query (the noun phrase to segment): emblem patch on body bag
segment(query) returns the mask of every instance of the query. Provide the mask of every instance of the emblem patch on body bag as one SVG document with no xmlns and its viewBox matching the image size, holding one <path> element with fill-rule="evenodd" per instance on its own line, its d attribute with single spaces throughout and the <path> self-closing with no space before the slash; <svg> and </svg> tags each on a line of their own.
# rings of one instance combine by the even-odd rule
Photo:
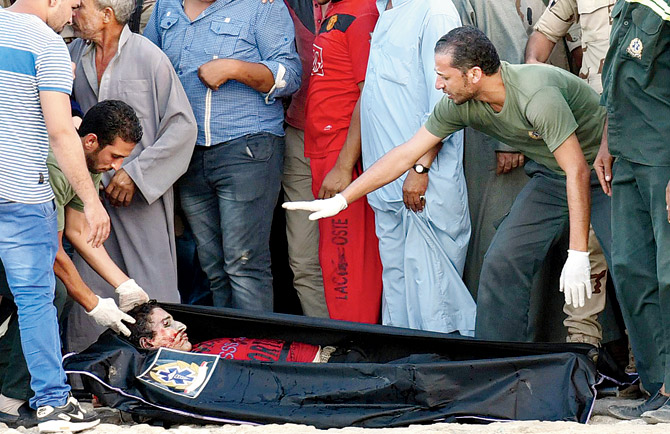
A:
<svg viewBox="0 0 670 434">
<path fill-rule="evenodd" d="M 207 384 L 211 377 L 215 367 L 219 360 L 218 355 L 211 355 L 186 352 L 164 348 L 160 348 L 155 358 L 148 368 L 136 378 L 149 385 L 181 396 L 193 399 L 197 397 Z"/>
<path fill-rule="evenodd" d="M 643 45 L 642 41 L 638 38 L 634 38 L 630 43 L 626 50 L 629 55 L 636 58 L 641 59 L 643 50 Z"/>
</svg>

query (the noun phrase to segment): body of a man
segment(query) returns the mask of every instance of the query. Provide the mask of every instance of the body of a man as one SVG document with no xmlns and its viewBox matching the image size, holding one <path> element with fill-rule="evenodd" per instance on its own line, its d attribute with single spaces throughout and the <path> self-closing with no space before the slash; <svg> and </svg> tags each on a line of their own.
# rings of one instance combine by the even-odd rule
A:
<svg viewBox="0 0 670 434">
<path fill-rule="evenodd" d="M 395 361 L 402 364 L 402 359 L 416 361 L 420 359 L 434 361 L 441 357 L 437 354 L 413 354 L 409 351 L 397 350 L 390 351 L 386 348 L 363 348 L 348 342 L 336 346 L 313 344 L 303 342 L 259 337 L 254 338 L 240 337 L 219 337 L 192 344 L 186 330 L 186 325 L 176 320 L 157 304 L 154 299 L 133 308 L 129 313 L 136 323 L 129 325 L 131 333 L 127 340 L 137 348 L 152 350 L 163 348 L 217 355 L 225 360 L 245 360 L 269 363 L 280 362 L 303 363 L 385 363 Z"/>
<path fill-rule="evenodd" d="M 112 220 L 113 231 L 105 246 L 112 260 L 126 273 L 134 278 L 141 287 L 149 288 L 149 295 L 162 301 L 178 302 L 175 237 L 174 232 L 174 204 L 173 185 L 186 168 L 193 149 L 196 134 L 193 114 L 178 77 L 166 56 L 142 36 L 132 33 L 126 25 L 134 4 L 133 0 L 122 0 L 109 5 L 92 0 L 84 0 L 74 16 L 74 28 L 80 39 L 70 44 L 70 53 L 77 66 L 77 75 L 74 81 L 74 96 L 84 112 L 101 100 L 117 99 L 125 102 L 135 109 L 142 124 L 143 137 L 120 169 L 105 173 L 102 180 L 105 190 L 105 205 Z M 102 331 L 76 305 L 69 316 L 67 342 L 69 350 L 82 350 L 92 343 Z M 113 296 L 114 288 L 98 275 L 80 255 L 75 255 L 74 262 L 84 281 L 100 296 Z"/>
<path fill-rule="evenodd" d="M 273 295 L 269 240 L 273 211 L 279 194 L 284 150 L 283 109 L 280 97 L 289 95 L 299 88 L 301 69 L 300 60 L 295 50 L 293 23 L 283 2 L 263 3 L 259 0 L 242 2 L 187 0 L 159 0 L 144 34 L 167 54 L 179 75 L 194 111 L 198 129 L 195 150 L 186 173 L 179 182 L 181 205 L 194 234 L 200 263 L 208 277 L 215 305 L 254 310 L 273 311 Z"/>
<path fill-rule="evenodd" d="M 87 240 L 97 247 L 105 240 L 109 231 L 109 219 L 97 197 L 97 193 L 87 173 L 82 149 L 69 114 L 69 99 L 72 83 L 72 71 L 64 42 L 53 30 L 60 31 L 71 18 L 78 1 L 51 2 L 47 1 L 19 0 L 10 8 L 0 10 L 0 48 L 3 53 L 0 64 L 0 161 L 0 257 L 5 268 L 8 284 L 17 306 L 21 343 L 32 379 L 31 386 L 34 393 L 29 405 L 36 410 L 40 431 L 80 430 L 96 425 L 99 421 L 94 413 L 83 412 L 75 399 L 71 397 L 62 366 L 59 331 L 54 304 L 54 280 L 53 266 L 58 246 L 56 214 L 46 161 L 50 145 L 64 172 L 85 205 L 85 217 L 91 227 Z M 77 421 L 64 422 L 61 418 L 79 412 L 81 418 Z"/>
<path fill-rule="evenodd" d="M 644 418 L 649 423 L 670 422 L 670 365 L 668 355 L 670 348 L 670 274 L 670 260 L 667 247 L 670 243 L 670 155 L 667 144 L 669 134 L 670 98 L 667 81 L 670 70 L 670 25 L 668 19 L 669 4 L 662 0 L 654 4 L 640 3 L 627 0 L 618 0 L 611 11 L 613 21 L 609 51 L 603 66 L 603 103 L 607 108 L 607 142 L 603 143 L 595 165 L 605 192 L 612 195 L 612 230 L 616 235 L 613 239 L 611 268 L 617 285 L 616 289 L 642 385 L 653 396 L 639 406 L 610 408 L 610 413 L 622 419 Z"/>
<path fill-rule="evenodd" d="M 376 227 L 383 270 L 382 323 L 387 325 L 472 335 L 475 321 L 475 303 L 461 279 L 470 232 L 467 197 L 462 161 L 462 133 L 458 132 L 450 137 L 441 149 L 434 149 L 419 161 L 422 166 L 409 170 L 407 175 L 366 196 L 375 213 Z M 433 0 L 380 0 L 376 3 L 381 15 L 372 37 L 366 84 L 361 97 L 361 125 L 363 166 L 367 169 L 396 145 L 409 139 L 427 118 L 440 96 L 440 92 L 434 89 L 434 44 L 442 35 L 460 24 L 459 16 L 451 1 Z"/>
<path fill-rule="evenodd" d="M 307 98 L 305 138 L 305 156 L 310 158 L 312 177 L 312 190 L 314 197 L 327 198 L 334 196 L 362 172 L 360 159 L 361 149 L 359 102 L 364 83 L 370 45 L 370 35 L 379 16 L 373 1 L 338 0 L 330 2 L 326 17 L 314 41 L 313 50 L 314 57 Z M 375 215 L 365 199 L 354 204 L 337 217 L 319 220 L 319 256 L 323 277 L 325 295 L 330 318 L 371 323 L 379 323 L 382 287 L 382 271 L 375 228 Z M 322 4 L 326 0 L 316 0 Z"/>
<path fill-rule="evenodd" d="M 450 32 L 438 41 L 435 51 L 436 86 L 447 95 L 438 103 L 426 124 L 407 142 L 389 152 L 340 195 L 326 201 L 284 206 L 308 208 L 319 211 L 312 218 L 328 215 L 364 194 L 389 182 L 401 174 L 444 137 L 466 126 L 471 126 L 517 149 L 535 162 L 525 168 L 532 178 L 517 198 L 509 214 L 497 231 L 484 263 L 478 296 L 476 336 L 486 339 L 515 341 L 527 340 L 530 286 L 547 250 L 566 225 L 570 226 L 570 251 L 561 276 L 561 290 L 565 292 L 566 302 L 581 305 L 591 292 L 587 245 L 590 213 L 595 212 L 594 226 L 607 255 L 610 237 L 608 219 L 601 216 L 609 213 L 609 200 L 594 184 L 596 180 L 589 167 L 597 152 L 603 128 L 604 112 L 598 105 L 598 95 L 578 78 L 563 70 L 542 65 L 510 65 L 500 61 L 493 45 L 480 31 L 471 27 L 461 27 Z M 528 225 L 533 225 L 534 231 L 527 233 Z"/>
</svg>

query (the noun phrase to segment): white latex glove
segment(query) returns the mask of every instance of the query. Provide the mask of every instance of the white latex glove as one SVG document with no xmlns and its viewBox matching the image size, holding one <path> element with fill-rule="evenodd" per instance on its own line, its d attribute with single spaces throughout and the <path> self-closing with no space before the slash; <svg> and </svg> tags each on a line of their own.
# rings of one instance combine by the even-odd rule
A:
<svg viewBox="0 0 670 434">
<path fill-rule="evenodd" d="M 282 208 L 289 210 L 303 210 L 313 212 L 309 216 L 309 220 L 317 220 L 321 218 L 332 217 L 348 207 L 346 199 L 339 193 L 332 198 L 319 200 L 309 201 L 287 202 L 282 204 Z"/>
<path fill-rule="evenodd" d="M 98 303 L 94 309 L 86 313 L 90 316 L 101 326 L 110 328 L 117 333 L 122 333 L 126 336 L 130 336 L 131 332 L 122 321 L 134 324 L 136 320 L 120 310 L 113 299 L 109 298 L 101 298 L 98 296 Z"/>
<path fill-rule="evenodd" d="M 591 281 L 590 278 L 591 271 L 589 259 L 589 253 L 575 250 L 568 250 L 568 257 L 563 268 L 560 278 L 560 291 L 565 293 L 565 303 L 569 305 L 571 304 L 576 308 L 585 306 L 585 296 L 590 299 L 592 295 Z"/>
<path fill-rule="evenodd" d="M 119 309 L 124 312 L 127 312 L 134 307 L 149 301 L 149 297 L 146 293 L 133 279 L 129 279 L 117 287 L 115 291 L 119 296 Z"/>
</svg>

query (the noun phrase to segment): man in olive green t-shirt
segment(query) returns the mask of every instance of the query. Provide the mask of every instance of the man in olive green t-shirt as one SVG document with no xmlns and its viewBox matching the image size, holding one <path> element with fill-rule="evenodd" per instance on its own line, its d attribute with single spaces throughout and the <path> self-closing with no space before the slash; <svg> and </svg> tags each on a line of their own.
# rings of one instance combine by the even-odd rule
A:
<svg viewBox="0 0 670 434">
<path fill-rule="evenodd" d="M 328 200 L 285 204 L 284 208 L 317 211 L 309 217 L 313 219 L 334 215 L 354 200 L 394 179 L 413 166 L 419 157 L 451 133 L 467 126 L 477 129 L 520 151 L 531 160 L 524 167 L 531 179 L 518 196 L 509 214 L 498 229 L 484 260 L 480 281 L 475 336 L 482 339 L 524 341 L 529 339 L 528 318 L 531 284 L 551 245 L 556 242 L 566 224 L 570 229 L 570 247 L 560 280 L 560 288 L 565 294 L 566 303 L 583 307 L 585 297 L 591 296 L 590 269 L 587 247 L 590 218 L 594 213 L 593 226 L 609 262 L 611 240 L 609 198 L 600 190 L 597 178 L 590 168 L 599 148 L 604 125 L 605 114 L 596 92 L 579 78 L 561 69 L 543 65 L 511 65 L 500 62 L 494 47 L 482 32 L 472 27 L 461 27 L 453 30 L 439 40 L 435 50 L 437 85 L 447 96 L 438 103 L 427 122 L 411 140 L 389 152 L 339 195 Z"/>
<path fill-rule="evenodd" d="M 55 197 L 54 204 L 56 209 L 59 245 L 54 266 L 57 279 L 55 303 L 59 309 L 64 305 L 65 291 L 77 302 L 83 306 L 96 322 L 117 332 L 129 335 L 129 331 L 122 321 L 134 322 L 133 318 L 124 313 L 135 305 L 148 301 L 148 296 L 135 282 L 123 273 L 109 257 L 103 247 L 94 248 L 86 242 L 88 227 L 84 212 L 84 205 L 59 167 L 54 156 L 50 153 L 47 159 L 49 179 Z M 96 187 L 100 185 L 101 173 L 120 167 L 124 158 L 130 154 L 142 135 L 141 125 L 133 109 L 121 101 L 108 100 L 97 104 L 86 113 L 79 128 L 79 133 L 89 171 Z M 16 319 L 10 323 L 6 333 L 0 341 L 0 366 L 6 367 L 0 375 L 0 421 L 13 426 L 28 422 L 19 418 L 19 407 L 34 394 L 29 386 L 30 378 L 22 352 Z M 64 233 L 76 250 L 111 284 L 116 288 L 119 295 L 119 306 L 112 298 L 102 299 L 90 290 L 83 281 L 63 247 L 62 238 Z M 0 295 L 11 297 L 7 285 L 0 281 Z M 4 271 L 0 265 L 0 279 L 4 279 Z"/>
</svg>

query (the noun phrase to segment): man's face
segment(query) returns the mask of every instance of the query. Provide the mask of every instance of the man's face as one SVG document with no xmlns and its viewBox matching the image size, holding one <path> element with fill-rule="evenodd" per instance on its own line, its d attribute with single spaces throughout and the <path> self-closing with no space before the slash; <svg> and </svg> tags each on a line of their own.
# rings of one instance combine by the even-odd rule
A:
<svg viewBox="0 0 670 434">
<path fill-rule="evenodd" d="M 80 0 L 55 0 L 52 7 L 51 3 L 47 13 L 46 24 L 56 32 L 60 33 L 66 25 L 72 23 L 73 12 L 80 7 Z"/>
<path fill-rule="evenodd" d="M 100 10 L 95 3 L 95 0 L 81 0 L 81 4 L 79 8 L 75 10 L 73 17 L 73 23 L 72 27 L 75 33 L 75 36 L 91 40 L 101 31 L 104 25 L 103 19 L 104 17 L 104 10 Z"/>
<path fill-rule="evenodd" d="M 192 346 L 185 331 L 187 326 L 173 319 L 171 315 L 161 308 L 156 307 L 151 312 L 149 316 L 150 320 L 150 326 L 153 333 L 153 338 L 145 340 L 143 346 L 145 348 L 158 348 L 162 347 L 186 351 L 190 351 Z"/>
<path fill-rule="evenodd" d="M 92 151 L 86 154 L 86 159 L 88 170 L 93 173 L 102 173 L 112 169 L 117 170 L 120 168 L 123 162 L 124 158 L 128 157 L 134 148 L 135 144 L 130 142 L 126 142 L 119 137 L 116 137 L 112 143 L 100 149 L 99 145 Z M 86 140 L 86 136 L 82 139 Z"/>
<path fill-rule="evenodd" d="M 435 70 L 437 77 L 435 87 L 447 95 L 449 99 L 452 99 L 455 104 L 460 105 L 474 98 L 476 95 L 475 87 L 466 73 L 465 75 L 458 69 L 451 66 L 451 55 L 447 54 L 446 55 L 438 54 L 435 57 Z"/>
</svg>

